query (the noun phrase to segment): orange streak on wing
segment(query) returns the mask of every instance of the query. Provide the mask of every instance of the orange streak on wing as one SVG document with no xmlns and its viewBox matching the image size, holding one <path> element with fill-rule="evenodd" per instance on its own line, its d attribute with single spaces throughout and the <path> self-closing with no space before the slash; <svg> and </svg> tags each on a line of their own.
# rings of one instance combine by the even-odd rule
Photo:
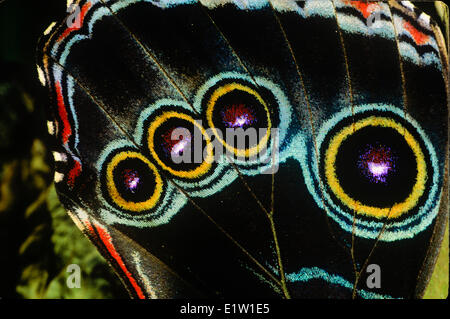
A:
<svg viewBox="0 0 450 319">
<path fill-rule="evenodd" d="M 429 38 L 429 36 L 423 33 L 418 30 L 408 22 L 406 21 L 404 21 L 403 26 L 412 36 L 417 45 L 422 45 L 428 42 Z"/>
<path fill-rule="evenodd" d="M 357 10 L 361 12 L 365 19 L 367 19 L 371 14 L 378 6 L 377 4 L 364 1 L 358 1 L 348 0 L 344 0 L 344 2 L 345 4 L 350 5 L 357 9 Z"/>
</svg>

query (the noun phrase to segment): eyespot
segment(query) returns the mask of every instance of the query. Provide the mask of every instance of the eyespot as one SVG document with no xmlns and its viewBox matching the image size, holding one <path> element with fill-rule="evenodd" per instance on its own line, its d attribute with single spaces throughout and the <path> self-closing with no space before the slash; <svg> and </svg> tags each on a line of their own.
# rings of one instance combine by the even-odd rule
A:
<svg viewBox="0 0 450 319">
<path fill-rule="evenodd" d="M 103 174 L 104 188 L 108 196 L 105 196 L 114 206 L 126 211 L 134 213 L 144 212 L 154 208 L 161 196 L 163 189 L 163 184 L 162 179 L 155 166 L 144 156 L 136 151 L 128 150 L 120 150 L 110 157 Z"/>
<path fill-rule="evenodd" d="M 165 170 L 177 177 L 189 179 L 199 178 L 210 170 L 213 159 L 213 147 L 210 139 L 202 125 L 191 116 L 177 111 L 166 111 L 154 118 L 149 125 L 147 133 L 147 142 L 150 153 L 157 163 Z"/>
<path fill-rule="evenodd" d="M 254 156 L 267 147 L 270 136 L 270 132 L 272 125 L 271 115 L 268 106 L 256 89 L 242 82 L 236 81 L 222 84 L 214 88 L 207 100 L 206 105 L 206 120 L 214 135 L 226 148 L 231 153 L 241 158 Z M 242 129 L 245 135 L 246 140 L 240 140 L 236 136 L 237 134 L 231 135 L 227 133 L 234 129 Z"/>
<path fill-rule="evenodd" d="M 394 106 L 379 104 L 366 104 L 342 110 L 323 123 L 317 132 L 316 141 L 318 156 L 306 157 L 304 164 L 312 174 L 307 176 L 313 178 L 308 181 L 309 189 L 318 206 L 345 231 L 360 237 L 373 239 L 378 237 L 382 228 L 381 241 L 392 241 L 410 238 L 423 231 L 431 224 L 438 212 L 441 194 L 440 171 L 433 145 L 419 124 L 402 110 Z M 314 149 L 307 153 L 315 154 Z"/>
<path fill-rule="evenodd" d="M 427 178 L 427 166 L 421 146 L 414 136 L 403 126 L 390 118 L 378 116 L 371 116 L 348 125 L 339 130 L 329 141 L 329 145 L 325 151 L 324 172 L 325 180 L 328 187 L 339 201 L 348 207 L 351 211 L 377 218 L 396 218 L 409 211 L 417 205 L 425 190 Z"/>
</svg>

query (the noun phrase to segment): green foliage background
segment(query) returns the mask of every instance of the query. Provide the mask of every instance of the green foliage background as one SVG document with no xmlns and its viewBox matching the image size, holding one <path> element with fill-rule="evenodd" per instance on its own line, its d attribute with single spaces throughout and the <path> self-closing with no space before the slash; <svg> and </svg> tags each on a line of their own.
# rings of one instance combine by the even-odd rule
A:
<svg viewBox="0 0 450 319">
<path fill-rule="evenodd" d="M 39 84 L 35 63 L 35 51 L 38 38 L 51 22 L 62 20 L 66 13 L 66 0 L 42 1 L 6 0 L 0 3 L 0 261 L 0 272 L 2 276 L 0 283 L 0 297 L 5 298 L 128 298 L 128 294 L 111 268 L 84 235 L 80 232 L 62 207 L 57 197 L 53 183 L 53 161 L 47 145 L 51 145 L 46 129 L 45 107 L 48 102 L 47 91 Z M 68 274 L 66 270 L 69 264 L 78 264 L 82 270 L 81 288 L 69 289 L 66 284 Z"/>
<path fill-rule="evenodd" d="M 45 121 L 33 100 L 24 89 L 13 84 L 0 83 L 0 142 L 0 237 L 0 263 L 1 273 L 5 274 L 0 285 L 0 296 L 19 298 L 126 298 L 127 294 L 116 276 L 94 247 L 75 226 L 58 200 L 52 180 L 53 175 L 49 153 L 40 127 Z M 71 264 L 79 264 L 82 271 L 81 289 L 69 289 L 66 284 L 68 274 L 65 269 Z M 31 133 L 20 139 L 14 132 L 27 129 Z"/>
<path fill-rule="evenodd" d="M 46 89 L 42 88 L 39 84 L 35 66 L 35 46 L 40 35 L 52 21 L 61 21 L 65 15 L 67 1 L 63 0 L 28 1 L 24 0 L 0 0 L 0 271 L 2 278 L 0 285 L 0 297 L 5 298 L 127 298 L 128 295 L 116 276 L 94 247 L 75 226 L 59 203 L 52 180 L 53 178 L 52 159 L 47 145 L 51 145 L 46 129 L 45 107 L 48 102 Z M 445 298 L 448 294 L 448 228 L 447 235 L 432 279 L 426 293 L 425 298 Z M 66 284 L 68 274 L 66 270 L 69 264 L 79 264 L 82 271 L 81 289 L 69 289 Z"/>
</svg>

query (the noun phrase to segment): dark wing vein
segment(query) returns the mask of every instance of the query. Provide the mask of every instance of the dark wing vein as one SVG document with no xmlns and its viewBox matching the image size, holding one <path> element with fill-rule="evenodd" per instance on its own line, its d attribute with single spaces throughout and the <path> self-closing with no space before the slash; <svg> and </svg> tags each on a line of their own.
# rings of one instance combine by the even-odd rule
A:
<svg viewBox="0 0 450 319">
<path fill-rule="evenodd" d="M 270 0 L 269 2 L 270 6 L 282 33 L 296 68 L 299 79 L 302 89 L 305 102 L 308 112 L 311 129 L 311 134 L 314 146 L 314 152 L 316 160 L 316 166 L 319 162 L 319 157 L 315 133 L 315 129 L 312 117 L 312 112 L 306 88 L 303 80 L 303 76 L 299 65 L 297 61 L 296 57 L 283 26 Z M 328 209 L 325 203 L 324 196 L 323 183 L 319 175 L 318 177 L 319 185 L 321 192 L 321 198 L 322 204 L 326 212 L 325 217 L 330 233 L 335 242 L 341 247 L 348 253 L 350 254 L 349 249 L 343 245 L 336 237 L 329 221 L 328 213 Z"/>
<path fill-rule="evenodd" d="M 221 31 L 219 27 L 211 16 L 203 6 L 200 2 L 198 2 L 201 8 L 204 13 L 208 18 L 219 34 L 220 36 L 225 42 L 230 50 L 236 58 L 242 67 L 252 80 L 254 85 L 259 88 L 259 86 L 256 81 L 254 76 L 245 64 L 231 44 L 225 34 Z M 265 213 L 268 216 L 273 213 L 273 205 L 271 205 L 271 210 L 269 211 L 267 210 L 257 196 L 253 191 L 245 180 L 244 176 L 236 165 L 233 165 L 243 183 L 252 196 L 260 207 Z M 273 191 L 271 195 L 273 199 Z M 272 191 L 274 186 L 272 184 Z"/>
<path fill-rule="evenodd" d="M 357 288 L 357 286 L 359 282 L 360 276 L 362 271 L 366 268 L 370 258 L 375 250 L 376 247 L 389 222 L 390 215 L 392 211 L 392 207 L 391 207 L 387 215 L 384 219 L 383 225 L 375 240 L 375 242 L 372 248 L 359 271 L 356 272 L 355 276 L 355 280 L 353 288 L 352 297 L 354 299 L 356 298 Z"/>
<path fill-rule="evenodd" d="M 129 33 L 132 38 L 138 45 L 138 46 L 142 48 L 146 55 L 148 55 L 150 58 L 168 80 L 173 87 L 177 90 L 182 97 L 190 106 L 194 113 L 198 114 L 197 110 L 193 106 L 181 89 L 176 83 L 174 79 L 170 75 L 159 62 L 157 59 L 150 51 L 140 40 L 125 24 L 116 14 L 109 6 L 109 5 L 104 2 L 104 0 L 100 0 L 106 8 L 110 11 L 112 15 L 123 28 Z"/>
<path fill-rule="evenodd" d="M 344 40 L 337 16 L 337 11 L 335 6 L 334 1 L 331 1 L 333 8 L 339 37 L 343 52 L 344 59 L 345 63 L 346 74 L 348 87 L 348 92 L 350 100 L 351 110 L 352 115 L 353 131 L 355 131 L 354 112 L 354 104 L 353 95 L 352 82 L 350 74 L 350 70 L 348 60 L 347 52 Z"/>
<path fill-rule="evenodd" d="M 392 5 L 389 0 L 387 3 L 389 9 L 391 20 L 393 25 L 394 31 L 395 40 L 398 54 L 398 60 L 400 69 L 402 85 L 403 108 L 403 110 L 405 119 L 406 118 L 408 110 L 408 102 L 406 90 L 406 80 L 403 67 L 403 62 L 400 53 L 399 45 L 398 34 L 394 21 L 394 17 L 392 13 L 391 6 Z"/>
</svg>

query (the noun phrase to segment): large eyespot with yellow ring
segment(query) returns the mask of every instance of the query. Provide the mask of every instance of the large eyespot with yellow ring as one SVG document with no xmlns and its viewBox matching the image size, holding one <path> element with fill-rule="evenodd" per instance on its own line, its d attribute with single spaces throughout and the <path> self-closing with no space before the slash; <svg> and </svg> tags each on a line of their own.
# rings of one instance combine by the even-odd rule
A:
<svg viewBox="0 0 450 319">
<path fill-rule="evenodd" d="M 321 144 L 321 152 L 322 158 L 320 168 L 321 178 L 332 201 L 343 207 L 345 211 L 377 220 L 387 218 L 392 219 L 400 219 L 412 214 L 426 201 L 433 173 L 430 155 L 424 142 L 412 125 L 397 116 L 380 112 L 372 112 L 364 116 L 359 115 L 345 119 L 333 128 Z"/>
<path fill-rule="evenodd" d="M 155 166 L 143 155 L 133 150 L 122 149 L 117 151 L 110 155 L 107 161 L 102 175 L 104 196 L 113 206 L 129 213 L 144 213 L 154 208 L 158 202 L 163 191 L 163 181 Z"/>
<path fill-rule="evenodd" d="M 186 179 L 196 179 L 201 177 L 209 171 L 214 161 L 213 146 L 210 138 L 207 134 L 200 121 L 185 113 L 180 110 L 167 110 L 156 115 L 149 121 L 146 139 L 150 154 L 161 168 L 176 177 Z"/>
<path fill-rule="evenodd" d="M 246 158 L 254 156 L 267 148 L 273 123 L 270 109 L 271 105 L 268 104 L 256 87 L 242 79 L 227 79 L 229 80 L 219 82 L 213 87 L 209 91 L 204 100 L 206 112 L 206 120 L 214 135 L 218 140 L 232 154 L 240 158 Z"/>
<path fill-rule="evenodd" d="M 368 239 L 377 239 L 388 242 L 409 239 L 430 228 L 439 212 L 443 181 L 442 176 L 443 168 L 439 162 L 432 139 L 428 136 L 431 132 L 423 127 L 413 117 L 394 105 L 374 103 L 345 108 L 334 114 L 320 125 L 314 138 L 315 144 L 311 141 L 304 164 L 307 168 L 305 180 L 312 196 L 322 211 L 344 231 L 353 235 Z"/>
</svg>

